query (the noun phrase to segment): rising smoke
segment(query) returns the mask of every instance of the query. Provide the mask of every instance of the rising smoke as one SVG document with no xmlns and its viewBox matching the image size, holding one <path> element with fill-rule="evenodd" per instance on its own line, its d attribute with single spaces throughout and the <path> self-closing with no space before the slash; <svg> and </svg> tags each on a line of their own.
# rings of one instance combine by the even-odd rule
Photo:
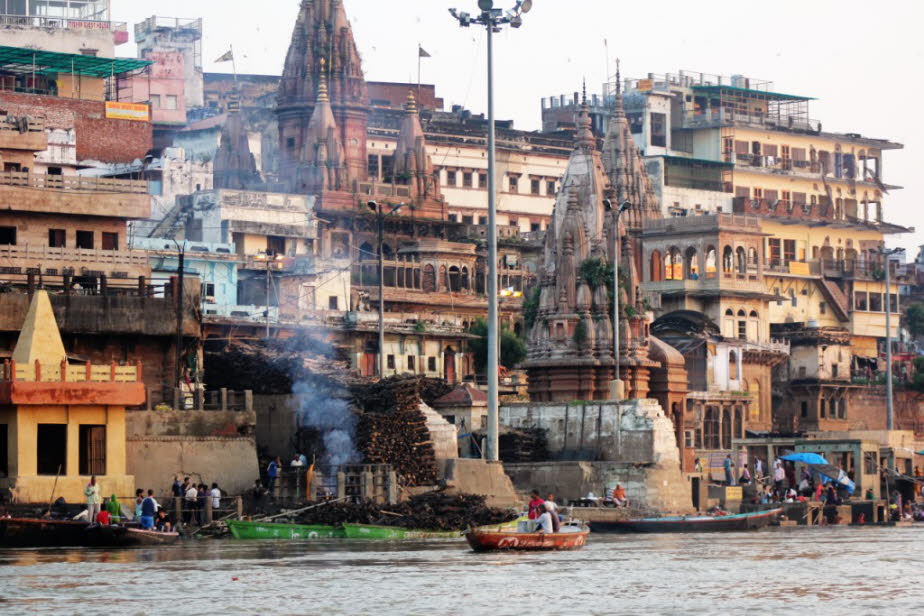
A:
<svg viewBox="0 0 924 616">
<path fill-rule="evenodd" d="M 307 380 L 301 380 L 294 383 L 292 389 L 298 402 L 298 428 L 303 429 L 316 430 L 323 444 L 324 452 L 321 458 L 321 464 L 336 466 L 359 463 L 363 459 L 355 446 L 356 415 L 350 410 L 347 400 L 343 398 L 343 392 L 336 387 Z"/>
</svg>

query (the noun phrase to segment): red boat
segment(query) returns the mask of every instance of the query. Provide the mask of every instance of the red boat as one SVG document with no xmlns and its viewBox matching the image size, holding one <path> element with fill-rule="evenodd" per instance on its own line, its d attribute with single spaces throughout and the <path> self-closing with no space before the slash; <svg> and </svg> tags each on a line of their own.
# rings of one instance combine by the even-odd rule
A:
<svg viewBox="0 0 924 616">
<path fill-rule="evenodd" d="M 589 529 L 582 527 L 563 527 L 562 532 L 554 533 L 520 532 L 508 530 L 474 529 L 468 531 L 465 536 L 472 549 L 479 552 L 486 551 L 512 550 L 517 551 L 548 550 L 567 550 L 578 549 L 585 546 Z"/>
</svg>

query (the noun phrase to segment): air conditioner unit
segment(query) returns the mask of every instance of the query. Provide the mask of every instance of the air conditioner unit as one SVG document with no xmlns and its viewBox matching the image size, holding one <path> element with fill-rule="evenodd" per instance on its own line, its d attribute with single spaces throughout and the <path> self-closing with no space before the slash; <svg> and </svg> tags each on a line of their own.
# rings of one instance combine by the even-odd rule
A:
<svg viewBox="0 0 924 616">
<path fill-rule="evenodd" d="M 205 296 L 204 300 L 206 304 L 207 303 L 215 303 L 215 297 L 213 296 Z"/>
</svg>

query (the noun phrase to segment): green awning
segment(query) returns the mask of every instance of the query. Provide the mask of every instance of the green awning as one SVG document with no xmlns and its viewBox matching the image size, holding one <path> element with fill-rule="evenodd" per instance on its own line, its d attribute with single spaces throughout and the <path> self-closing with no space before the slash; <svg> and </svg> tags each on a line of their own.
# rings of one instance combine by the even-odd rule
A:
<svg viewBox="0 0 924 616">
<path fill-rule="evenodd" d="M 788 101 L 804 101 L 815 100 L 814 98 L 759 90 L 721 85 L 693 85 L 693 91 L 716 94 L 726 94 L 743 96 L 765 100 Z"/>
<path fill-rule="evenodd" d="M 63 73 L 104 78 L 137 70 L 154 63 L 149 61 L 127 58 L 107 58 L 54 52 L 17 47 L 0 46 L 0 70 L 24 73 L 34 72 L 40 74 Z"/>
</svg>

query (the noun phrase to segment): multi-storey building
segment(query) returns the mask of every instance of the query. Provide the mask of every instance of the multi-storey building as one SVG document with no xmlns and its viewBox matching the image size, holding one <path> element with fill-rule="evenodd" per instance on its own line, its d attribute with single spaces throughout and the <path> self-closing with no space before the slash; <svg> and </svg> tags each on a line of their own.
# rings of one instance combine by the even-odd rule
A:
<svg viewBox="0 0 924 616">
<path fill-rule="evenodd" d="M 683 73 L 626 80 L 626 107 L 636 142 L 644 151 L 650 175 L 655 181 L 665 215 L 686 217 L 678 228 L 697 224 L 688 217 L 703 213 L 722 212 L 760 220 L 754 229 L 760 245 L 747 245 L 745 233 L 702 261 L 700 245 L 689 255 L 659 245 L 662 268 L 650 268 L 649 285 L 702 284 L 710 269 L 740 273 L 761 287 L 755 290 L 771 299 L 763 308 L 746 306 L 728 308 L 712 316 L 725 336 L 738 334 L 728 328 L 763 328 L 763 340 L 792 334 L 784 324 L 801 324 L 807 329 L 834 328 L 847 335 L 851 344 L 839 356 L 852 376 L 864 379 L 881 367 L 880 350 L 885 334 L 886 293 L 891 299 L 893 336 L 898 329 L 898 280 L 887 290 L 883 281 L 885 262 L 878 253 L 887 234 L 903 232 L 905 228 L 886 222 L 883 213 L 883 196 L 895 187 L 883 183 L 882 152 L 903 147 L 887 140 L 827 132 L 809 114 L 810 98 L 776 92 L 771 84 L 737 76 L 729 78 L 694 73 Z M 833 404 L 839 420 L 884 427 L 884 416 L 851 416 L 849 394 L 843 373 L 828 387 L 823 376 L 798 378 L 799 366 L 791 365 L 790 379 L 775 386 L 773 405 L 778 417 L 827 419 Z M 562 100 L 543 105 L 547 122 L 561 122 Z M 818 352 L 833 362 L 822 350 L 829 336 L 798 335 L 800 348 L 813 338 L 819 340 Z M 778 429 L 799 429 L 799 423 L 784 422 Z M 663 269 L 670 281 L 663 282 L 656 270 Z M 732 298 L 735 292 L 721 290 L 722 298 Z M 790 388 L 799 380 L 799 396 Z M 649 257 L 658 259 L 653 242 Z M 609 98 L 605 91 L 601 108 Z"/>
</svg>

